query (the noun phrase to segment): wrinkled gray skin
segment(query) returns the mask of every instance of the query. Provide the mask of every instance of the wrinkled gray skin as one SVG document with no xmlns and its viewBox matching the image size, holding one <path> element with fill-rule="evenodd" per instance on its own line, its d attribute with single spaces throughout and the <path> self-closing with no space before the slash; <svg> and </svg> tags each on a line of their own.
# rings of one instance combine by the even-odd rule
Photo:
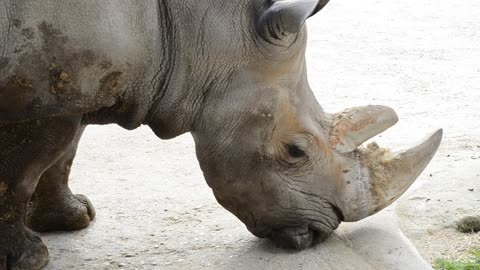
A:
<svg viewBox="0 0 480 270">
<path fill-rule="evenodd" d="M 85 228 L 96 214 L 87 197 L 72 194 L 68 186 L 68 176 L 77 145 L 85 125 L 115 123 L 127 129 L 134 129 L 143 124 L 149 125 L 159 138 L 168 139 L 190 131 L 194 135 L 198 159 L 208 184 L 221 204 L 243 221 L 252 234 L 271 239 L 282 246 L 299 249 L 307 247 L 332 233 L 342 220 L 358 220 L 385 207 L 360 207 L 346 207 L 345 203 L 356 199 L 346 199 L 341 196 L 349 170 L 343 166 L 359 154 L 341 155 L 335 152 L 329 140 L 334 116 L 325 113 L 315 99 L 306 79 L 305 61 L 306 31 L 303 25 L 306 18 L 320 10 L 329 1 L 305 0 L 288 0 L 278 5 L 266 0 L 195 0 L 174 1 L 170 0 L 117 1 L 0 0 L 0 269 L 41 269 L 48 261 L 48 250 L 34 231 L 75 230 Z M 394 114 L 388 120 L 397 121 Z M 387 197 L 389 203 L 397 198 Z"/>
</svg>

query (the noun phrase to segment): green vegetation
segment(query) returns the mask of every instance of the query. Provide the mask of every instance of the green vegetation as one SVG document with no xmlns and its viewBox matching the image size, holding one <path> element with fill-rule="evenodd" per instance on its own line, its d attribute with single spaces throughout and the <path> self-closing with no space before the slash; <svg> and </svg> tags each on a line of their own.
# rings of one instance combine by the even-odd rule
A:
<svg viewBox="0 0 480 270">
<path fill-rule="evenodd" d="M 475 249 L 470 252 L 470 256 L 468 258 L 460 260 L 456 260 L 438 259 L 435 261 L 434 268 L 438 270 L 480 270 L 480 249 Z"/>
</svg>

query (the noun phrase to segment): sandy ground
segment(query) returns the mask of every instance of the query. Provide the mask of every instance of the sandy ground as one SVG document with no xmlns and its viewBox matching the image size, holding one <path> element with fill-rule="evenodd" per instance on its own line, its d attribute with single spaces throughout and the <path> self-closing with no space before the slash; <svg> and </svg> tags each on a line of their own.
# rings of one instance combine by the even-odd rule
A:
<svg viewBox="0 0 480 270">
<path fill-rule="evenodd" d="M 381 104 L 393 107 L 401 119 L 399 123 L 376 140 L 382 145 L 394 148 L 407 146 L 441 126 L 445 131 L 444 141 L 437 155 L 416 183 L 391 211 L 397 212 L 402 230 L 429 262 L 438 257 L 463 253 L 468 246 L 480 246 L 480 234 L 464 235 L 454 231 L 455 221 L 466 215 L 480 215 L 480 80 L 480 2 L 475 0 L 449 1 L 445 0 L 363 1 L 348 0 L 332 1 L 328 7 L 309 22 L 310 39 L 308 53 L 309 78 L 318 100 L 327 111 L 333 112 L 347 107 L 370 104 Z M 52 261 L 48 269 L 257 269 L 268 264 L 273 269 L 328 269 L 343 259 L 335 257 L 335 244 L 330 244 L 327 252 L 321 246 L 307 252 L 293 253 L 275 249 L 270 243 L 253 238 L 239 221 L 217 204 L 204 181 L 195 157 L 193 142 L 189 134 L 167 141 L 160 141 L 147 127 L 128 132 L 115 126 L 91 126 L 87 130 L 81 143 L 71 177 L 72 189 L 89 197 L 97 208 L 97 218 L 88 229 L 79 232 L 44 235 L 44 240 L 49 247 Z"/>
<path fill-rule="evenodd" d="M 444 128 L 444 141 L 431 164 L 413 187 L 401 200 L 397 208 L 403 230 L 426 259 L 431 262 L 438 257 L 459 256 L 473 246 L 480 247 L 480 234 L 465 235 L 455 231 L 456 222 L 462 217 L 470 215 L 480 215 L 480 104 L 480 2 L 471 0 L 455 1 L 408 0 L 404 1 L 334 1 L 325 12 L 310 22 L 311 37 L 310 56 L 310 79 L 320 102 L 327 110 L 338 110 L 345 106 L 367 103 L 385 104 L 395 108 L 401 121 L 377 140 L 388 146 L 401 146 L 413 138 L 420 138 L 424 132 L 440 127 Z"/>
</svg>

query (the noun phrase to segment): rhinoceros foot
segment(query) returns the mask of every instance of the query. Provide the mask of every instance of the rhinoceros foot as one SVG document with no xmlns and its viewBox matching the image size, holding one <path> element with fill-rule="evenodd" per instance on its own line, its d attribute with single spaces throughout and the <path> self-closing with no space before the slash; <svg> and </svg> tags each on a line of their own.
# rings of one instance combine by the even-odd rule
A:
<svg viewBox="0 0 480 270">
<path fill-rule="evenodd" d="M 7 239 L 6 243 L 2 243 L 2 247 L 0 249 L 0 269 L 19 270 L 36 270 L 43 269 L 48 264 L 49 258 L 48 250 L 38 234 L 22 226 L 20 230 L 14 229 L 15 231 L 11 233 Z"/>
<path fill-rule="evenodd" d="M 38 232 L 65 231 L 72 231 L 86 228 L 95 217 L 95 210 L 91 202 L 86 196 L 79 194 L 70 194 L 59 198 L 41 201 L 37 200 L 32 200 L 29 204 L 25 218 L 25 222 L 28 227 Z"/>
</svg>

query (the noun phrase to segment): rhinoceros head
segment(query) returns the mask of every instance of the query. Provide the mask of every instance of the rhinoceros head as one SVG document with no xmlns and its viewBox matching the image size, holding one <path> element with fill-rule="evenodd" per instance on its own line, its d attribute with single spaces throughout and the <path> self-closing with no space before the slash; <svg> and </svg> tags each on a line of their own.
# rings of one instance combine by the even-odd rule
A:
<svg viewBox="0 0 480 270">
<path fill-rule="evenodd" d="M 241 21 L 244 36 L 241 46 L 235 45 L 238 50 L 224 48 L 218 51 L 218 58 L 228 58 L 237 53 L 243 60 L 243 66 L 232 70 L 222 82 L 226 90 L 210 96 L 204 101 L 201 115 L 193 131 L 198 158 L 206 179 L 219 203 L 239 218 L 254 235 L 271 239 L 282 246 L 299 249 L 307 247 L 332 233 L 342 221 L 356 221 L 374 214 L 389 205 L 405 192 L 431 160 L 441 141 L 442 131 L 438 131 L 417 146 L 403 152 L 393 152 L 373 144 L 366 147 L 361 146 L 365 141 L 382 132 L 397 122 L 397 114 L 386 106 L 369 106 L 353 108 L 334 114 L 325 113 L 316 100 L 307 81 L 305 59 L 306 31 L 303 26 L 306 19 L 324 7 L 329 0 L 271 0 L 262 2 L 249 22 Z M 223 64 L 228 67 L 228 60 Z"/>
</svg>

